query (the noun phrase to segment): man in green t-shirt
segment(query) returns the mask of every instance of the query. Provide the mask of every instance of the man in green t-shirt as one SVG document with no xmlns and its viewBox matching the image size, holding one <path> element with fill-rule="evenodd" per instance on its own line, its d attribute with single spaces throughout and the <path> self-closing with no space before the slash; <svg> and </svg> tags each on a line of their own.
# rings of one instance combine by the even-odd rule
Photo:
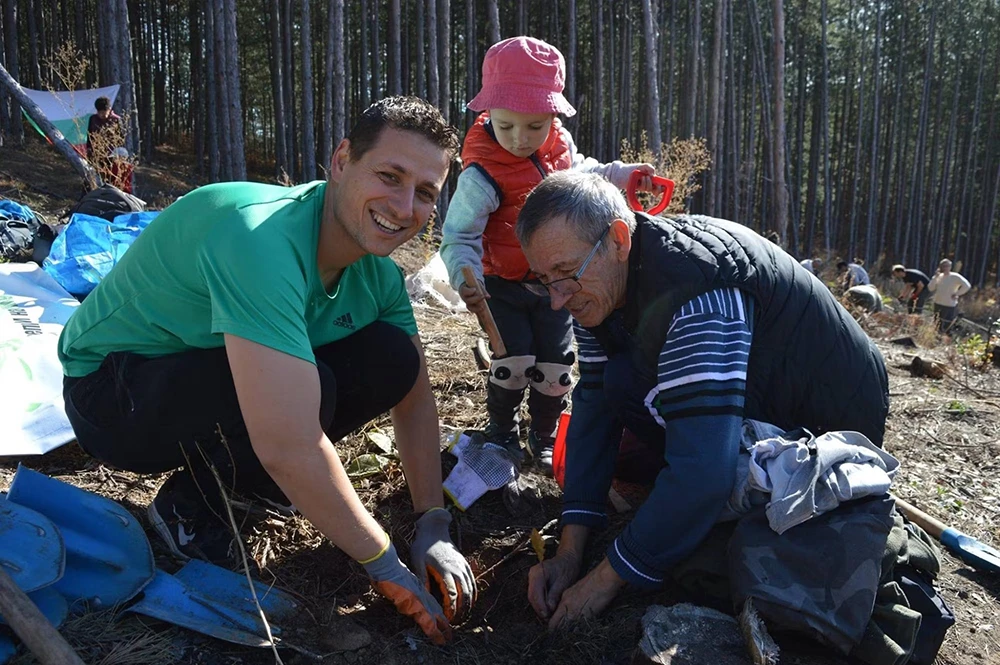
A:
<svg viewBox="0 0 1000 665">
<path fill-rule="evenodd" d="M 450 636 L 449 622 L 470 610 L 477 591 L 470 567 L 449 538 L 450 515 L 443 503 L 437 411 L 401 271 L 387 256 L 421 229 L 430 216 L 458 148 L 457 133 L 427 101 L 395 96 L 371 106 L 335 151 L 328 180 L 288 188 L 244 182 L 209 185 L 188 194 L 161 212 L 71 318 L 60 339 L 66 410 L 82 448 L 105 464 L 140 473 L 173 471 L 149 507 L 150 522 L 176 554 L 226 562 L 232 557 L 233 535 L 220 516 L 226 513 L 212 467 L 232 493 L 291 509 L 292 504 L 338 547 L 363 565 L 377 588 L 439 644 Z M 417 521 L 411 549 L 414 574 L 399 559 L 389 537 L 359 500 L 333 445 L 336 440 L 389 410 Z M 440 589 L 444 608 L 424 587 L 429 576 Z"/>
</svg>

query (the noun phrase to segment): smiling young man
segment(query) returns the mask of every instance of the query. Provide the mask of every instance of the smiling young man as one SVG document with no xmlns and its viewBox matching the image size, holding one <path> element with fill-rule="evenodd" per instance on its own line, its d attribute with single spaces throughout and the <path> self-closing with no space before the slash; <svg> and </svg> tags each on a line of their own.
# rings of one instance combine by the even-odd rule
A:
<svg viewBox="0 0 1000 665">
<path fill-rule="evenodd" d="M 575 319 L 580 379 L 573 393 L 573 413 L 567 436 L 562 537 L 557 555 L 532 568 L 529 574 L 529 602 L 550 627 L 600 613 L 626 584 L 655 589 L 704 539 L 724 509 L 733 488 L 744 419 L 755 419 L 786 429 L 806 426 L 817 435 L 833 429 L 858 430 L 880 447 L 888 408 L 887 376 L 879 352 L 849 314 L 792 257 L 751 230 L 733 222 L 697 216 L 656 218 L 631 211 L 620 191 L 600 177 L 566 171 L 547 177 L 528 197 L 518 219 L 517 236 L 532 269 L 550 293 L 552 308 L 566 308 Z M 601 563 L 578 582 L 589 532 L 606 524 L 606 503 L 625 428 L 650 450 L 651 494 L 611 545 Z"/>
<path fill-rule="evenodd" d="M 225 562 L 233 557 L 232 538 L 211 465 L 231 491 L 243 496 L 298 510 L 338 547 L 365 566 L 375 587 L 439 644 L 450 635 L 449 621 L 471 608 L 476 589 L 470 568 L 449 537 L 450 514 L 443 508 L 437 413 L 413 316 L 400 269 L 386 256 L 419 232 L 430 216 L 458 147 L 457 134 L 434 107 L 417 98 L 393 97 L 370 106 L 335 152 L 328 181 L 288 188 L 252 183 L 225 183 L 198 188 L 164 210 L 72 317 L 60 339 L 66 409 L 82 449 L 108 465 L 140 473 L 173 471 L 148 509 L 151 522 L 175 554 Z M 421 514 L 411 546 L 416 576 L 400 562 L 388 536 L 360 502 L 334 448 L 334 441 L 389 410 L 415 511 Z M 423 587 L 428 573 L 441 588 L 444 610 Z"/>
</svg>

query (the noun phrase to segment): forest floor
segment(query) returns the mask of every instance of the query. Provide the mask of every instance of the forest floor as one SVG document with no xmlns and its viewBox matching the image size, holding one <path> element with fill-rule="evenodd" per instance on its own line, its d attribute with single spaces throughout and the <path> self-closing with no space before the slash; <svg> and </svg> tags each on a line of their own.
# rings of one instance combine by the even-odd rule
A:
<svg viewBox="0 0 1000 665">
<path fill-rule="evenodd" d="M 649 604 L 672 604 L 680 600 L 674 591 L 624 593 L 601 618 L 567 631 L 549 634 L 530 608 L 525 594 L 528 569 L 537 561 L 528 536 L 559 516 L 559 489 L 552 480 L 528 471 L 534 497 L 512 512 L 495 491 L 480 499 L 467 513 L 456 513 L 454 534 L 478 576 L 479 596 L 475 609 L 448 647 L 436 648 L 371 590 L 362 570 L 300 518 L 273 516 L 243 533 L 260 578 L 290 590 L 306 608 L 298 625 L 284 627 L 283 637 L 300 650 L 280 650 L 283 663 L 557 663 L 630 663 L 640 637 L 640 619 Z M 893 491 L 955 528 L 1000 548 L 1000 368 L 979 369 L 951 342 L 926 334 L 927 324 L 896 314 L 858 317 L 886 357 L 892 401 L 884 447 L 902 462 Z M 269 650 L 235 646 L 151 620 L 106 611 L 87 614 L 67 622 L 61 630 L 86 663 L 109 665 L 187 663 L 260 665 L 277 662 Z M 451 314 L 430 304 L 415 309 L 444 431 L 484 426 L 485 373 L 477 369 L 471 350 L 479 332 L 473 317 Z M 936 586 L 957 617 L 936 662 L 945 665 L 987 665 L 1000 663 L 1000 576 L 975 571 L 947 553 Z M 121 502 L 145 523 L 145 508 L 166 476 L 140 476 L 103 467 L 86 455 L 73 443 L 40 457 L 0 460 L 0 489 L 7 488 L 18 462 Z M 54 219 L 79 197 L 78 178 L 53 150 L 34 142 L 24 151 L 0 147 L 0 196 L 13 198 Z M 376 473 L 356 482 L 361 498 L 391 533 L 405 561 L 413 528 L 409 501 L 399 464 L 393 459 Z M 136 194 L 158 208 L 194 186 L 188 155 L 158 149 L 154 162 L 137 170 Z M 848 663 L 822 647 L 778 636 L 782 663 L 804 665 Z M 361 453 L 378 452 L 370 433 L 392 433 L 385 417 L 337 445 L 346 463 Z M 434 250 L 432 244 L 417 238 L 393 256 L 408 273 L 420 267 Z M 632 517 L 629 511 L 612 516 L 612 526 L 588 548 L 588 565 L 597 564 L 609 539 Z M 947 375 L 937 380 L 913 376 L 909 370 L 913 354 L 945 364 Z M 170 570 L 178 565 L 152 535 L 158 564 Z M 642 493 L 622 486 L 621 493 L 635 506 Z M 909 335 L 921 345 L 911 348 L 889 342 Z M 20 665 L 36 662 L 23 652 L 12 661 Z M 443 451 L 442 462 L 449 468 L 455 460 Z"/>
</svg>

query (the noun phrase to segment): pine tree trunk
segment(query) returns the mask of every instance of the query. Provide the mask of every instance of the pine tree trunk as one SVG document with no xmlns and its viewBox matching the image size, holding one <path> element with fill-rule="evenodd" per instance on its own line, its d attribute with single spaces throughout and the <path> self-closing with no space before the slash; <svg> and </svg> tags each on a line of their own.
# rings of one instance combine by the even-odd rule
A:
<svg viewBox="0 0 1000 665">
<path fill-rule="evenodd" d="M 965 176 L 961 179 L 962 185 L 958 205 L 958 224 L 954 243 L 956 260 L 963 260 L 962 250 L 969 251 L 963 245 L 963 240 L 966 236 L 969 186 L 971 178 L 970 174 L 974 172 L 979 120 L 982 99 L 985 56 L 985 51 L 981 51 L 978 69 L 975 100 L 970 128 L 970 137 L 968 143 L 968 150 L 964 168 Z"/>
<path fill-rule="evenodd" d="M 577 5 L 576 0 L 568 0 L 567 15 L 567 46 L 566 53 L 567 79 L 564 91 L 568 102 L 576 107 L 577 102 L 576 89 L 576 83 L 578 70 L 577 65 Z M 579 113 L 566 120 L 570 132 L 575 132 L 579 124 Z"/>
<path fill-rule="evenodd" d="M 35 9 L 40 0 L 24 0 L 27 7 L 26 15 L 27 21 L 29 52 L 28 69 L 28 73 L 30 77 L 31 85 L 34 89 L 42 89 L 43 85 L 41 75 L 40 67 L 39 44 L 38 30 L 41 22 L 37 19 L 37 15 Z"/>
<path fill-rule="evenodd" d="M 229 116 L 230 102 L 229 97 L 230 89 L 225 79 L 228 74 L 226 36 L 225 0 L 213 0 L 215 51 L 217 77 L 215 83 L 217 90 L 217 106 L 213 112 L 219 115 L 217 124 L 219 139 L 220 177 L 226 181 L 233 180 L 234 176 L 232 172 L 232 135 Z"/>
<path fill-rule="evenodd" d="M 676 67 L 676 8 L 677 0 L 666 0 L 670 2 L 669 23 L 669 53 L 667 70 L 668 74 L 665 116 L 665 130 L 664 135 L 668 141 L 673 139 L 674 97 Z"/>
<path fill-rule="evenodd" d="M 285 132 L 286 118 L 284 88 L 284 84 L 281 18 L 280 4 L 281 0 L 268 0 L 269 14 L 271 81 L 272 103 L 274 109 L 275 145 L 275 175 L 280 178 L 282 173 L 288 171 L 289 158 Z"/>
<path fill-rule="evenodd" d="M 701 10 L 700 0 L 690 0 L 689 5 L 689 56 L 687 88 L 684 93 L 686 103 L 685 120 L 686 124 L 684 138 L 690 138 L 695 136 L 697 131 L 696 122 L 697 99 L 699 88 L 700 73 L 699 68 L 701 57 L 700 51 L 701 33 L 701 22 L 700 18 Z"/>
<path fill-rule="evenodd" d="M 772 174 L 774 186 L 775 227 L 781 236 L 782 244 L 786 244 L 789 237 L 788 194 L 786 187 L 785 123 L 784 106 L 785 91 L 784 86 L 785 49 L 783 0 L 773 0 L 773 19 L 774 27 L 773 44 L 774 60 L 773 64 L 774 72 L 773 98 L 774 108 L 774 130 L 772 138 L 773 152 L 773 161 Z"/>
<path fill-rule="evenodd" d="M 827 0 L 821 0 L 821 43 L 822 65 L 821 100 L 821 108 L 823 143 L 823 167 L 824 201 L 823 223 L 825 250 L 825 256 L 829 259 L 832 251 L 831 242 L 831 235 L 832 195 L 830 177 L 830 146 L 829 123 L 829 65 L 827 31 Z"/>
<path fill-rule="evenodd" d="M 904 257 L 911 257 L 915 260 L 919 260 L 920 252 L 920 242 L 923 219 L 923 213 L 919 204 L 923 197 L 923 180 L 928 111 L 930 100 L 930 86 L 933 74 L 933 64 L 936 18 L 936 11 L 931 9 L 929 24 L 929 32 L 925 54 L 925 63 L 921 101 L 918 123 L 918 133 L 913 166 L 912 185 L 908 210 L 904 243 Z M 914 241 L 911 246 L 911 234 Z"/>
<path fill-rule="evenodd" d="M 218 92 L 218 65 L 216 53 L 214 0 L 204 0 L 206 60 L 206 107 L 208 159 L 209 165 L 209 178 L 211 182 L 218 182 L 221 176 L 220 131 Z"/>
<path fill-rule="evenodd" d="M 426 25 L 428 48 L 428 62 L 427 66 L 428 78 L 428 101 L 434 106 L 440 107 L 440 82 L 438 68 L 440 64 L 437 31 L 437 0 L 426 0 Z"/>
<path fill-rule="evenodd" d="M 426 66 L 427 57 L 425 39 L 425 0 L 415 0 L 416 10 L 415 24 L 416 36 L 416 54 L 414 61 L 416 64 L 416 96 L 427 99 Z"/>
<path fill-rule="evenodd" d="M 326 108 L 332 108 L 332 121 L 323 123 L 328 134 L 324 141 L 324 150 L 323 165 L 327 168 L 331 167 L 333 151 L 345 136 L 345 116 L 346 86 L 344 40 L 344 0 L 329 0 L 329 26 L 327 56 L 326 60 L 328 72 L 326 79 L 326 96 L 328 101 Z"/>
<path fill-rule="evenodd" d="M 439 69 L 439 107 L 446 122 L 451 122 L 451 57 L 450 0 L 438 0 L 437 12 L 438 22 L 438 48 L 440 60 Z M 444 208 L 448 205 L 445 201 Z"/>
<path fill-rule="evenodd" d="M 655 155 L 659 156 L 662 141 L 659 112 L 659 104 L 660 106 L 657 55 L 657 29 L 650 0 L 643 0 L 643 19 L 646 61 L 645 66 L 645 77 L 648 93 L 645 112 L 651 146 Z M 716 0 L 721 4 L 722 0 Z"/>
<path fill-rule="evenodd" d="M 477 40 L 473 37 L 476 33 L 475 2 L 466 2 L 465 38 L 465 70 L 466 76 L 465 97 L 466 101 L 472 100 L 478 91 L 477 80 L 477 74 L 480 70 L 480 65 L 476 53 Z M 465 116 L 466 126 L 470 125 L 475 117 L 475 112 L 467 109 Z"/>
<path fill-rule="evenodd" d="M 196 156 L 196 171 L 198 176 L 202 175 L 204 171 L 205 147 L 205 100 L 202 93 L 204 89 L 203 76 L 202 24 L 199 0 L 190 0 L 189 5 L 188 19 L 190 28 L 190 47 L 191 83 L 190 87 L 192 107 L 193 136 Z"/>
<path fill-rule="evenodd" d="M 302 50 L 302 124 L 303 180 L 308 182 L 316 179 L 316 153 L 314 117 L 314 85 L 312 67 L 313 58 L 312 53 L 312 36 L 310 0 L 301 0 L 301 28 L 300 35 Z"/>
<path fill-rule="evenodd" d="M 372 13 L 370 17 L 371 27 L 372 47 L 370 52 L 372 77 L 370 82 L 371 88 L 371 100 L 373 104 L 383 96 L 382 75 L 382 63 L 384 58 L 381 45 L 381 26 L 378 9 L 379 1 L 375 0 Z"/>
<path fill-rule="evenodd" d="M 230 142 L 231 150 L 230 156 L 232 176 L 234 180 L 246 180 L 246 166 L 244 144 L 240 70 L 238 54 L 238 41 L 236 15 L 236 0 L 225 0 L 225 36 L 227 67 L 226 74 L 226 83 L 228 87 L 229 123 L 229 131 L 233 134 Z"/>
<path fill-rule="evenodd" d="M 19 60 L 19 48 L 17 24 L 17 0 L 3 0 L 5 66 L 11 77 L 15 80 L 19 80 L 20 75 Z M 24 140 L 23 129 L 21 121 L 21 108 L 15 96 L 12 95 L 10 101 L 10 124 L 7 129 L 8 135 L 15 145 L 22 145 Z"/>
<path fill-rule="evenodd" d="M 876 25 L 875 48 L 873 59 L 873 104 L 871 138 L 869 157 L 868 208 L 866 223 L 865 248 L 865 260 L 867 265 L 872 265 L 877 253 L 874 245 L 876 220 L 875 216 L 877 195 L 876 189 L 878 158 L 879 130 L 881 94 L 881 45 L 883 25 L 883 16 L 881 0 L 877 0 L 876 11 Z"/>
<path fill-rule="evenodd" d="M 390 0 L 389 11 L 389 30 L 386 41 L 389 48 L 389 94 L 398 95 L 402 94 L 401 61 L 401 44 L 400 15 L 401 9 L 399 0 Z"/>
<path fill-rule="evenodd" d="M 723 53 L 722 49 L 725 6 L 725 0 L 716 0 L 714 15 L 713 44 L 711 70 L 709 81 L 709 98 L 708 147 L 712 160 L 711 167 L 707 175 L 707 181 L 704 210 L 707 215 L 716 215 L 717 184 L 721 177 L 720 164 L 720 157 L 722 150 L 719 137 L 720 115 L 720 91 L 722 84 L 722 63 Z"/>
<path fill-rule="evenodd" d="M 285 136 L 287 175 L 293 182 L 299 182 L 301 171 L 299 158 L 298 139 L 298 121 L 295 102 L 295 66 L 294 51 L 292 47 L 292 29 L 293 23 L 292 0 L 281 0 L 281 16 L 279 24 L 281 31 L 281 55 L 283 63 L 281 69 L 284 78 L 282 88 L 282 92 L 284 99 L 285 123 L 282 128 L 285 132 Z"/>
<path fill-rule="evenodd" d="M 497 0 L 487 0 L 487 8 L 489 23 L 489 39 L 491 45 L 501 41 L 501 35 L 498 2 Z"/>
<path fill-rule="evenodd" d="M 865 51 L 863 43 L 861 49 L 858 82 L 858 103 L 856 137 L 854 144 L 855 153 L 850 190 L 851 199 L 850 204 L 850 215 L 849 230 L 847 246 L 848 256 L 853 257 L 857 256 L 857 228 L 858 206 L 860 198 L 861 158 L 864 140 L 863 134 L 864 126 L 865 98 Z"/>
<path fill-rule="evenodd" d="M 604 61 L 604 27 L 603 23 L 604 5 L 603 0 L 596 0 L 594 4 L 593 22 L 594 36 L 593 46 L 594 50 L 594 87 L 592 96 L 591 113 L 592 132 L 591 143 L 594 158 L 604 162 L 604 154 L 601 148 L 603 143 L 604 129 L 603 113 L 604 109 L 604 99 L 603 95 L 605 62 Z"/>
</svg>

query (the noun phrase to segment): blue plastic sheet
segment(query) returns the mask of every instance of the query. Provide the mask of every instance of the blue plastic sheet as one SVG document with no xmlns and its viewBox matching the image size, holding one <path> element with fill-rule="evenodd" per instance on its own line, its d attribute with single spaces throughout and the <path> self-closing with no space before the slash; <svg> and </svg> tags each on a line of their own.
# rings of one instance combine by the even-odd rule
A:
<svg viewBox="0 0 1000 665">
<path fill-rule="evenodd" d="M 25 222 L 30 222 L 35 216 L 32 210 L 28 207 L 11 200 L 4 199 L 0 201 L 0 219 L 4 218 L 13 219 Z"/>
<path fill-rule="evenodd" d="M 99 217 L 74 213 L 65 229 L 54 241 L 49 255 L 43 263 L 43 269 L 71 294 L 81 299 L 92 291 L 120 259 L 146 226 L 158 215 L 159 211 L 125 213 L 116 217 L 112 223 Z"/>
</svg>

